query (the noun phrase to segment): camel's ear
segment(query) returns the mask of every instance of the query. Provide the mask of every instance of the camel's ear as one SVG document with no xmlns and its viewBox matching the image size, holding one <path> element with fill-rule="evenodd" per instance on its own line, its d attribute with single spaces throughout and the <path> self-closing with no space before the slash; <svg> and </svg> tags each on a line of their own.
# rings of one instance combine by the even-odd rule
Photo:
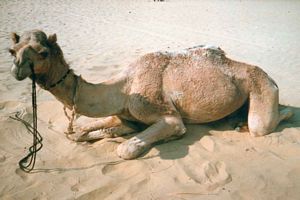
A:
<svg viewBox="0 0 300 200">
<path fill-rule="evenodd" d="M 15 44 L 19 42 L 20 38 L 21 37 L 14 32 L 11 33 L 11 38 L 14 43 Z"/>
<path fill-rule="evenodd" d="M 56 34 L 52 34 L 48 36 L 48 42 L 51 44 L 55 44 L 57 40 L 57 38 Z"/>
</svg>

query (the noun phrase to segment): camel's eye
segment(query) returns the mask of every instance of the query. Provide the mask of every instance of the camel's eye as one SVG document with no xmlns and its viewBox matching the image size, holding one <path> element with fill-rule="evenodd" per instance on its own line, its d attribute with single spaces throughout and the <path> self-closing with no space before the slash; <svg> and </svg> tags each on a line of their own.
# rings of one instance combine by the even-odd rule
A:
<svg viewBox="0 0 300 200">
<path fill-rule="evenodd" d="M 48 56 L 48 52 L 46 51 L 41 51 L 43 52 L 39 52 L 39 53 L 43 59 L 47 58 Z"/>
<path fill-rule="evenodd" d="M 13 49 L 9 49 L 9 53 L 13 56 L 16 56 L 16 51 Z"/>
</svg>

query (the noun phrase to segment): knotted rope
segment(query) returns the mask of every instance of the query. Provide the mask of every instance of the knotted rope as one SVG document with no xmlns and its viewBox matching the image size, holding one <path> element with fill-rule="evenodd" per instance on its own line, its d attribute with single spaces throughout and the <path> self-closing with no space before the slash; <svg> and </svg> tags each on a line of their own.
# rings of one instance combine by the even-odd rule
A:
<svg viewBox="0 0 300 200">
<path fill-rule="evenodd" d="M 21 120 L 20 114 L 22 113 L 18 112 L 17 112 L 14 117 L 10 115 L 10 118 L 23 123 L 29 133 L 31 133 L 33 137 L 33 143 L 31 147 L 29 149 L 29 153 L 23 158 L 19 161 L 19 165 L 20 169 L 27 173 L 31 172 L 34 168 L 36 160 L 36 155 L 39 150 L 43 147 L 42 141 L 43 139 L 41 135 L 37 129 L 37 114 L 36 93 L 36 77 L 34 72 L 33 67 L 31 68 L 32 72 L 32 98 L 33 118 L 33 125 L 22 119 Z"/>
<path fill-rule="evenodd" d="M 69 116 L 66 110 L 67 108 L 65 105 L 63 108 L 65 116 L 66 116 L 69 121 L 67 132 L 65 132 L 65 134 L 70 135 L 70 134 L 74 134 L 75 133 L 73 128 L 73 124 L 76 117 L 75 107 L 73 106 L 71 111 L 71 113 L 72 111 L 71 116 Z"/>
<path fill-rule="evenodd" d="M 76 97 L 78 84 L 78 77 L 76 76 L 74 76 L 74 82 L 72 98 L 72 109 L 68 109 L 71 111 L 71 115 L 69 116 L 67 112 L 67 106 L 64 105 L 63 110 L 65 115 L 69 121 L 68 127 L 66 132 L 65 133 L 68 139 L 68 135 L 76 133 L 75 132 L 73 128 L 73 125 L 76 118 L 76 116 L 75 101 Z"/>
</svg>

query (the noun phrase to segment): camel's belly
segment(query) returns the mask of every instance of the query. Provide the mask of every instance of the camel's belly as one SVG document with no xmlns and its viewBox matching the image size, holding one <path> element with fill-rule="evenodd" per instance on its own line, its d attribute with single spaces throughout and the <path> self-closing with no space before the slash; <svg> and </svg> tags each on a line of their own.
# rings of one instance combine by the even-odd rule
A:
<svg viewBox="0 0 300 200">
<path fill-rule="evenodd" d="M 248 97 L 235 84 L 230 76 L 223 74 L 220 70 L 213 68 L 194 68 L 188 70 L 178 69 L 171 72 L 173 73 L 166 74 L 164 82 L 164 88 L 166 92 L 172 100 L 176 108 L 180 113 L 182 117 L 186 122 L 199 123 L 203 123 L 218 120 L 230 114 L 242 106 Z"/>
</svg>

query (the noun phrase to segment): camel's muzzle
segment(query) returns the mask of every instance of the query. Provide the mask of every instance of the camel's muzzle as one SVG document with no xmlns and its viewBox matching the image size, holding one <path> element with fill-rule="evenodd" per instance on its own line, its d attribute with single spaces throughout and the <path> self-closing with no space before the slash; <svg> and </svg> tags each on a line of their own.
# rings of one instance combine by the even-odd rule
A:
<svg viewBox="0 0 300 200">
<path fill-rule="evenodd" d="M 21 81 L 25 79 L 26 78 L 31 75 L 31 71 L 29 66 L 27 67 L 18 67 L 14 64 L 13 64 L 11 69 L 11 73 L 14 77 L 16 80 Z"/>
</svg>

